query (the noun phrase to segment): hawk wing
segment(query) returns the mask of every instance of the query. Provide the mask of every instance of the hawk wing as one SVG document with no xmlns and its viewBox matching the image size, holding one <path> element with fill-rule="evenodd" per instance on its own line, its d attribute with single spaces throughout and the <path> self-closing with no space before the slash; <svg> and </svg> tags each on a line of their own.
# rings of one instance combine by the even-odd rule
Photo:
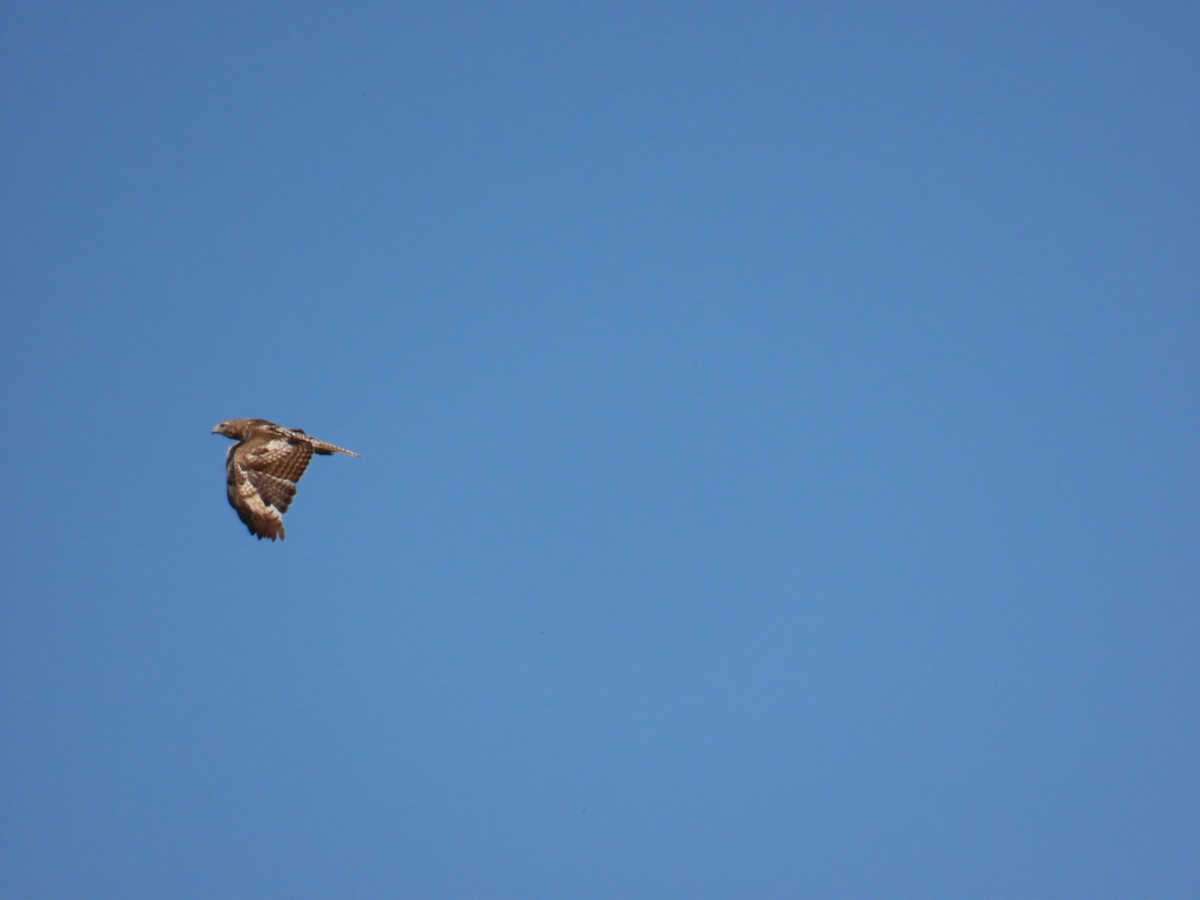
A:
<svg viewBox="0 0 1200 900">
<path fill-rule="evenodd" d="M 290 435 L 285 428 L 276 432 L 264 430 L 254 434 L 250 439 L 231 448 L 227 457 L 227 488 L 229 501 L 251 533 L 260 538 L 282 539 L 285 535 L 282 519 L 296 493 L 296 484 L 306 471 L 314 451 L 311 439 L 302 434 Z"/>
</svg>

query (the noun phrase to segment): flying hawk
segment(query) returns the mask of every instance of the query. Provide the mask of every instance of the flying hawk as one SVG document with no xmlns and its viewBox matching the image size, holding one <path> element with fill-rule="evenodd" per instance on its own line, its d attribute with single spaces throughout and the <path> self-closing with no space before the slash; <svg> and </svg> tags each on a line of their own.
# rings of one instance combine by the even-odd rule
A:
<svg viewBox="0 0 1200 900">
<path fill-rule="evenodd" d="M 259 538 L 284 539 L 285 533 L 282 516 L 287 510 L 296 492 L 296 484 L 302 477 L 313 455 L 329 455 L 338 452 L 354 456 L 360 455 L 344 448 L 312 438 L 301 429 L 290 429 L 259 418 L 247 418 L 222 421 L 212 431 L 238 441 L 227 453 L 227 490 L 229 502 L 250 532 Z"/>
</svg>

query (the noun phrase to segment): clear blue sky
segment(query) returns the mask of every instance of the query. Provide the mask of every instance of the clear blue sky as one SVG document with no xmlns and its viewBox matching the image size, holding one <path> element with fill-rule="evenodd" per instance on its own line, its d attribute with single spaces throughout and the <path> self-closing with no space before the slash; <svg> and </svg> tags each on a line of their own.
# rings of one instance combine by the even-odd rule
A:
<svg viewBox="0 0 1200 900">
<path fill-rule="evenodd" d="M 0 531 L 0 896 L 16 898 L 328 898 L 1197 897 L 1200 885 L 1200 12 L 1190 3 L 463 3 L 8 3 L 0 15 L 4 441 Z M 314 461 L 279 544 L 254 541 L 225 503 L 222 418 L 263 416 L 363 453 Z"/>
</svg>

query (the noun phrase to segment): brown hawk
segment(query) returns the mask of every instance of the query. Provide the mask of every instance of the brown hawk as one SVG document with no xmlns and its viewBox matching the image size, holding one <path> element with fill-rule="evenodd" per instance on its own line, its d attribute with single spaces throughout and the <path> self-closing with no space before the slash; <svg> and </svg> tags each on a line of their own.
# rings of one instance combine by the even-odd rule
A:
<svg viewBox="0 0 1200 900">
<path fill-rule="evenodd" d="M 220 422 L 212 431 L 238 441 L 227 453 L 227 490 L 229 502 L 250 532 L 259 538 L 284 539 L 285 533 L 282 518 L 296 493 L 296 484 L 301 478 L 314 454 L 329 455 L 338 452 L 354 456 L 360 455 L 344 448 L 312 438 L 301 429 L 290 429 L 259 418 L 245 418 Z"/>
</svg>

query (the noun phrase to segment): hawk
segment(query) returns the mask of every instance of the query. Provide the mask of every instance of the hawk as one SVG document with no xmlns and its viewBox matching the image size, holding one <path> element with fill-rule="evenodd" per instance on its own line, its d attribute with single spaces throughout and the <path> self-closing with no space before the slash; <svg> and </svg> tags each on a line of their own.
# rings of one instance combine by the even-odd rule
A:
<svg viewBox="0 0 1200 900">
<path fill-rule="evenodd" d="M 228 500 L 242 521 L 257 538 L 284 539 L 285 533 L 282 518 L 296 493 L 296 484 L 301 478 L 314 454 L 329 455 L 338 452 L 358 457 L 357 453 L 311 437 L 300 429 L 290 429 L 259 418 L 244 418 L 221 422 L 212 430 L 239 442 L 229 449 L 226 462 Z"/>
</svg>

